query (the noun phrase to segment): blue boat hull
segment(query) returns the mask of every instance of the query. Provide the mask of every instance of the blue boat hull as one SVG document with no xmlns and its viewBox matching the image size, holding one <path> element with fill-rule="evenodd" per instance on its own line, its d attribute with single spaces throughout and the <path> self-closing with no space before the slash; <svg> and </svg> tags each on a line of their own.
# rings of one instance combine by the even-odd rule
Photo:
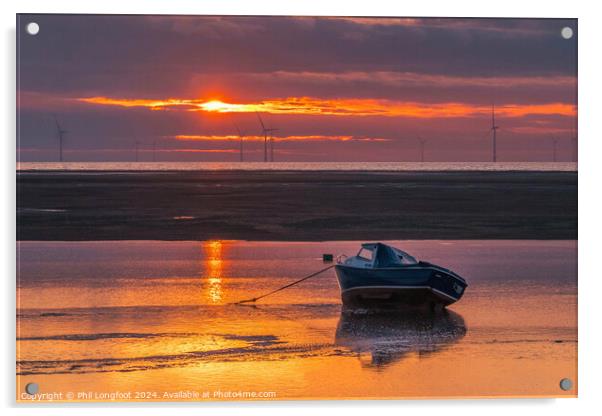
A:
<svg viewBox="0 0 602 416">
<path fill-rule="evenodd" d="M 359 268 L 341 264 L 334 266 L 341 293 L 343 305 L 354 307 L 375 306 L 379 307 L 383 306 L 438 309 L 449 305 L 459 300 L 462 296 L 467 286 L 466 282 L 461 277 L 447 269 L 425 262 L 421 262 L 416 265 L 387 268 Z"/>
</svg>

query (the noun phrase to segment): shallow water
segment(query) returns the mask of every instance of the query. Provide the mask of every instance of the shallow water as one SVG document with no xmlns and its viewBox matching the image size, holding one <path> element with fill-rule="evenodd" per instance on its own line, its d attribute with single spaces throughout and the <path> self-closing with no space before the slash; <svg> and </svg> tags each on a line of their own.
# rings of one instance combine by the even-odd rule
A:
<svg viewBox="0 0 602 416">
<path fill-rule="evenodd" d="M 37 171 L 54 170 L 77 171 L 188 171 L 207 170 L 211 171 L 232 170 L 247 170 L 254 171 L 258 170 L 283 171 L 293 170 L 306 171 L 445 171 L 577 171 L 577 163 L 573 162 L 432 162 L 271 162 L 267 163 L 263 162 L 18 162 L 17 171 Z"/>
<path fill-rule="evenodd" d="M 263 294 L 321 268 L 323 253 L 355 254 L 359 242 L 283 243 L 232 241 L 185 242 L 121 241 L 117 242 L 19 242 L 17 374 L 19 400 L 25 384 L 36 381 L 42 393 L 72 393 L 75 400 L 119 399 L 124 400 L 184 400 L 260 399 L 333 398 L 370 398 L 576 395 L 576 388 L 564 393 L 557 384 L 565 376 L 577 381 L 577 318 L 576 241 L 414 241 L 392 242 L 417 257 L 447 267 L 465 277 L 470 284 L 464 297 L 445 314 L 430 317 L 369 312 L 341 313 L 338 287 L 332 270 L 294 287 L 259 301 L 254 307 L 229 304 Z"/>
</svg>

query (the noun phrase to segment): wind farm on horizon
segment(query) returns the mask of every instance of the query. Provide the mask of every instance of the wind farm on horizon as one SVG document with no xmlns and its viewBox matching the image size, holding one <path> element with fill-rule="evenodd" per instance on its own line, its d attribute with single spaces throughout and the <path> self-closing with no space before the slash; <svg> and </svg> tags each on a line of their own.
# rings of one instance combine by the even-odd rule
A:
<svg viewBox="0 0 602 416">
<path fill-rule="evenodd" d="M 160 139 L 144 140 L 136 139 L 133 146 L 134 162 L 155 162 L 165 160 L 163 155 L 178 153 L 183 150 L 173 147 L 174 140 L 179 141 L 238 141 L 238 146 L 234 148 L 215 149 L 215 153 L 230 154 L 238 154 L 238 162 L 257 162 L 272 163 L 277 161 L 278 152 L 275 148 L 275 143 L 277 139 L 284 143 L 288 142 L 317 141 L 322 139 L 320 135 L 298 136 L 288 136 L 278 135 L 282 130 L 266 123 L 260 112 L 255 112 L 259 133 L 254 135 L 247 133 L 256 129 L 249 125 L 242 131 L 238 122 L 231 122 L 235 135 L 216 136 L 208 135 L 182 135 L 161 137 Z M 491 104 L 491 126 L 481 138 L 476 140 L 477 145 L 490 136 L 490 157 L 489 161 L 495 163 L 499 161 L 499 133 L 500 129 L 507 138 L 512 136 L 512 131 L 497 124 L 495 104 Z M 559 145 L 563 142 L 569 142 L 572 148 L 571 160 L 576 162 L 577 154 L 576 148 L 577 142 L 577 137 L 572 128 L 571 137 L 563 139 L 557 135 L 551 136 L 549 141 L 541 140 L 541 145 L 545 148 L 551 144 L 549 162 L 558 162 Z M 406 151 L 400 161 L 414 161 L 424 163 L 442 160 L 429 160 L 428 143 L 436 149 L 438 141 L 446 138 L 434 137 L 424 138 L 421 134 L 417 139 L 418 148 L 414 150 L 415 156 L 408 159 Z M 65 162 L 65 153 L 70 153 L 75 150 L 65 146 L 65 141 L 68 131 L 63 128 L 57 116 L 53 115 L 58 148 L 57 153 L 58 162 Z M 245 157 L 245 152 L 252 155 L 258 153 L 258 149 L 251 149 L 244 143 L 262 141 L 262 159 Z M 353 136 L 336 136 L 342 143 L 354 140 Z M 69 145 L 76 141 L 77 134 L 70 134 L 71 138 Z M 199 149 L 199 153 L 211 153 L 211 149 Z M 231 162 L 233 158 L 229 157 L 222 161 Z M 170 157 L 169 162 L 177 162 Z M 185 151 L 195 152 L 193 148 Z M 324 140 L 331 139 L 325 136 Z M 164 147 L 157 148 L 158 144 Z M 127 148 L 122 150 L 127 153 Z M 405 138 L 402 133 L 401 139 Z"/>
</svg>

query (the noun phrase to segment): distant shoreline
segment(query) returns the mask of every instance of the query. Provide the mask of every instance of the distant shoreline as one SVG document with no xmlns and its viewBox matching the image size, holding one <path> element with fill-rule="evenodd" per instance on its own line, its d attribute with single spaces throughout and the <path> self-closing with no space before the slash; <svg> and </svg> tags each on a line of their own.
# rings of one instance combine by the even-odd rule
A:
<svg viewBox="0 0 602 416">
<path fill-rule="evenodd" d="M 143 174 L 184 173 L 222 172 L 241 173 L 251 172 L 264 173 L 306 173 L 310 172 L 331 173 L 363 173 L 367 174 L 374 173 L 378 174 L 381 173 L 385 174 L 390 173 L 394 174 L 399 173 L 438 173 L 442 174 L 449 173 L 489 173 L 493 172 L 504 173 L 521 173 L 525 172 L 534 173 L 577 173 L 577 171 L 567 170 L 501 170 L 497 171 L 487 170 L 406 170 L 402 171 L 394 170 L 368 170 L 364 171 L 356 170 L 272 170 L 268 169 L 262 170 L 258 169 L 254 170 L 236 169 L 215 170 L 207 169 L 200 169 L 198 170 L 100 170 L 17 170 L 16 174 L 136 174 L 138 173 Z"/>
<path fill-rule="evenodd" d="M 17 239 L 51 241 L 114 240 L 207 240 L 216 239 L 270 241 L 302 241 L 436 239 L 577 239 L 577 172 L 385 172 L 255 171 L 188 171 L 184 172 L 130 172 L 124 173 L 39 172 L 17 175 Z"/>
<path fill-rule="evenodd" d="M 147 173 L 170 172 L 212 172 L 216 171 L 233 172 L 370 172 L 517 172 L 577 172 L 577 162 L 416 162 L 278 162 L 274 163 L 252 162 L 67 162 L 63 163 L 53 162 L 19 162 L 17 166 L 17 173 L 54 172 L 68 172 L 91 173 L 106 172 L 110 173 L 125 172 L 143 172 Z"/>
</svg>

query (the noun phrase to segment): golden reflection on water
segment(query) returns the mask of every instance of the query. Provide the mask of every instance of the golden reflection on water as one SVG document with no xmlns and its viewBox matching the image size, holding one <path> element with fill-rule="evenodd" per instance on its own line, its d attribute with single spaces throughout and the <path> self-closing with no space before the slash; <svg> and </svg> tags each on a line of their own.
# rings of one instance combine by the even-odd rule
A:
<svg viewBox="0 0 602 416">
<path fill-rule="evenodd" d="M 223 262 L 222 254 L 224 245 L 221 241 L 217 240 L 215 241 L 208 241 L 202 244 L 205 255 L 205 268 L 207 276 L 207 286 L 206 297 L 211 304 L 223 304 L 223 289 L 222 284 Z"/>
</svg>

